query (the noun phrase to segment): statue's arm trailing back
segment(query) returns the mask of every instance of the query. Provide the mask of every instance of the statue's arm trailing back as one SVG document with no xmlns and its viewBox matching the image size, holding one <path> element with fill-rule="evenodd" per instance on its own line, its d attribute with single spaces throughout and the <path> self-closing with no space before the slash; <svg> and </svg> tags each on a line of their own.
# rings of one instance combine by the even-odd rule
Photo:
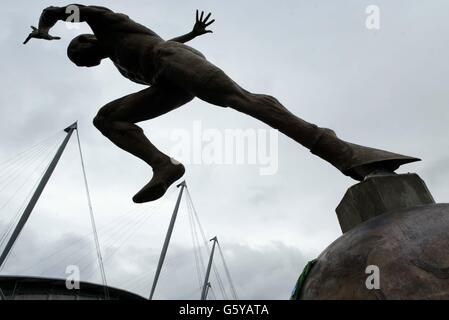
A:
<svg viewBox="0 0 449 320">
<path fill-rule="evenodd" d="M 210 30 L 206 30 L 206 28 L 216 21 L 213 19 L 209 21 L 208 21 L 211 16 L 211 12 L 205 18 L 204 16 L 204 12 L 202 11 L 200 16 L 198 11 L 197 9 L 196 14 L 196 21 L 192 31 L 184 35 L 171 39 L 169 40 L 172 41 L 183 43 L 185 43 L 195 38 L 204 34 L 210 33 L 214 32 Z"/>
<path fill-rule="evenodd" d="M 87 6 L 79 4 L 71 4 L 66 6 L 60 7 L 51 6 L 43 10 L 39 20 L 38 28 L 32 26 L 32 31 L 28 36 L 24 42 L 25 45 L 30 39 L 59 40 L 60 37 L 49 35 L 50 30 L 58 21 L 77 22 L 86 22 L 92 27 L 104 27 L 104 24 L 114 24 L 114 27 L 123 31 L 148 34 L 153 36 L 157 36 L 153 31 L 142 25 L 133 21 L 126 15 L 114 12 L 108 8 L 96 6 Z M 197 9 L 196 16 L 196 21 L 192 31 L 183 35 L 170 40 L 173 41 L 184 43 L 204 34 L 213 32 L 205 29 L 216 21 L 214 20 L 209 20 L 211 13 L 204 17 L 204 12 L 199 13 Z M 77 19 L 67 19 L 73 14 L 74 10 L 78 10 Z"/>
<path fill-rule="evenodd" d="M 63 21 L 75 23 L 82 22 L 87 22 L 94 32 L 106 28 L 132 33 L 138 33 L 147 34 L 152 36 L 156 36 L 158 35 L 148 28 L 130 19 L 127 15 L 113 12 L 113 11 L 107 8 L 98 6 L 87 6 L 79 4 L 72 4 L 62 7 L 56 7 L 52 6 L 44 9 L 40 17 L 38 28 L 32 26 L 32 31 L 24 42 L 25 45 L 32 38 L 48 40 L 57 40 L 61 37 L 55 37 L 49 34 L 50 29 L 59 21 Z M 75 11 L 77 14 L 75 18 L 70 18 Z"/>
<path fill-rule="evenodd" d="M 33 38 L 37 39 L 52 40 L 59 40 L 61 37 L 56 37 L 49 34 L 50 29 L 59 21 L 67 21 L 67 18 L 70 16 L 74 9 L 79 10 L 78 20 L 68 21 L 69 22 L 88 22 L 98 16 L 107 13 L 112 13 L 112 11 L 104 7 L 92 6 L 86 6 L 78 4 L 73 4 L 62 7 L 58 7 L 52 6 L 44 9 L 40 17 L 39 21 L 38 28 L 31 25 L 32 31 L 24 42 L 25 45 L 29 40 Z"/>
</svg>

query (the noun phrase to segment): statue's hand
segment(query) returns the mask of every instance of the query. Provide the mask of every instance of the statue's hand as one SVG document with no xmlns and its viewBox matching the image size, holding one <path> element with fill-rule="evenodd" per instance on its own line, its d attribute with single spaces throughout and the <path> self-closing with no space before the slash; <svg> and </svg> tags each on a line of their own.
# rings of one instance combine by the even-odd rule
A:
<svg viewBox="0 0 449 320">
<path fill-rule="evenodd" d="M 210 30 L 206 30 L 206 28 L 216 21 L 213 18 L 212 20 L 208 22 L 209 17 L 210 19 L 211 13 L 210 13 L 204 18 L 203 19 L 204 13 L 204 11 L 202 11 L 200 16 L 199 17 L 199 12 L 200 11 L 196 10 L 196 22 L 193 29 L 193 33 L 197 36 L 202 35 L 207 33 L 211 33 L 214 31 Z"/>
<path fill-rule="evenodd" d="M 29 40 L 33 38 L 37 39 L 52 40 L 58 40 L 62 38 L 58 37 L 52 36 L 47 32 L 45 32 L 31 25 L 32 31 L 28 36 L 24 42 L 23 44 L 26 44 Z"/>
</svg>

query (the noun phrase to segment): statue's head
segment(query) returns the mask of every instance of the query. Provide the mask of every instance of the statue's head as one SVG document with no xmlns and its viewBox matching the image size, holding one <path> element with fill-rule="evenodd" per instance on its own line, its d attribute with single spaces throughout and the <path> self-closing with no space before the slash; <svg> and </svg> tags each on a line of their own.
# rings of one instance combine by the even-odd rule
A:
<svg viewBox="0 0 449 320">
<path fill-rule="evenodd" d="M 78 66 L 87 67 L 91 67 L 96 66 L 100 64 L 102 59 L 106 57 L 98 42 L 97 38 L 93 35 L 89 34 L 84 34 L 79 36 L 78 36 L 71 41 L 68 47 L 67 54 L 70 60 Z"/>
</svg>

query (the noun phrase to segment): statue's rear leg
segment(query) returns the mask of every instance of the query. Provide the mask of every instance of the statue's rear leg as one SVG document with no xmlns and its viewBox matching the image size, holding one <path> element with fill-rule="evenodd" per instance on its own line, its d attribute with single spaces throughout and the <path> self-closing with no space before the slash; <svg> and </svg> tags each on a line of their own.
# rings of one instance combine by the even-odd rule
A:
<svg viewBox="0 0 449 320">
<path fill-rule="evenodd" d="M 180 50 L 170 56 L 166 63 L 170 64 L 170 79 L 199 98 L 213 104 L 224 107 L 229 107 L 258 119 L 285 134 L 307 148 L 314 154 L 330 163 L 343 173 L 357 180 L 362 180 L 368 175 L 381 171 L 393 172 L 402 164 L 419 160 L 418 159 L 380 150 L 357 145 L 339 139 L 332 130 L 318 127 L 294 115 L 281 104 L 278 100 L 271 96 L 262 94 L 256 94 L 246 91 L 231 79 L 221 70 L 200 56 Z"/>
<path fill-rule="evenodd" d="M 270 96 L 250 93 L 243 90 L 243 93 L 238 93 L 234 95 L 226 102 L 227 105 L 237 110 L 260 120 L 290 137 L 307 148 L 314 154 L 330 163 L 344 174 L 360 181 L 371 174 L 380 173 L 384 174 L 387 172 L 392 173 L 402 164 L 419 160 L 414 158 L 393 153 L 387 151 L 370 148 L 350 143 L 338 138 L 334 131 L 326 128 L 320 128 L 313 124 L 307 122 L 296 116 L 289 111 L 276 99 Z"/>
<path fill-rule="evenodd" d="M 134 196 L 133 200 L 138 203 L 146 202 L 155 200 L 164 195 L 167 189 L 172 183 L 181 178 L 185 171 L 183 165 L 178 163 L 173 163 L 170 158 L 155 147 L 144 134 L 142 129 L 135 124 L 135 123 L 155 118 L 176 108 L 192 100 L 194 97 L 174 86 L 154 86 L 138 92 L 121 98 L 109 103 L 100 110 L 94 120 L 94 125 L 108 138 L 117 146 L 143 160 L 153 168 L 153 176 L 150 182 L 140 191 Z"/>
</svg>

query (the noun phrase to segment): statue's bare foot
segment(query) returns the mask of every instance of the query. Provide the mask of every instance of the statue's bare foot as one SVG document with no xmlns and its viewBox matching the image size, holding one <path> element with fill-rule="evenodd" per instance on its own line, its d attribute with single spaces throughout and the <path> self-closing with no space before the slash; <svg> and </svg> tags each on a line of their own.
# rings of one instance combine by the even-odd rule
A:
<svg viewBox="0 0 449 320">
<path fill-rule="evenodd" d="M 145 186 L 132 198 L 135 203 L 143 203 L 153 201 L 158 199 L 162 197 L 170 186 L 172 184 L 183 176 L 185 172 L 184 166 L 180 163 L 174 164 L 171 160 L 164 165 L 155 169 L 153 176 L 150 182 Z"/>
</svg>

